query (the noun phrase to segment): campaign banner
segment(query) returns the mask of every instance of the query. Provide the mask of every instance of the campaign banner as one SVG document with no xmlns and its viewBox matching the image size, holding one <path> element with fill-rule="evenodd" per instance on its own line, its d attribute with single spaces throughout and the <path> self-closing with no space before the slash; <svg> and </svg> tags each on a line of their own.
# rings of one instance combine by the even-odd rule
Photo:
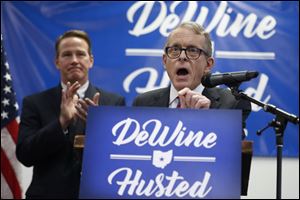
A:
<svg viewBox="0 0 300 200">
<path fill-rule="evenodd" d="M 55 42 L 58 36 L 69 29 L 78 29 L 86 31 L 90 36 L 92 44 L 92 52 L 94 56 L 94 66 L 90 69 L 89 78 L 94 85 L 112 92 L 118 93 L 126 98 L 126 103 L 129 107 L 136 96 L 150 90 L 170 86 L 170 81 L 162 63 L 163 48 L 170 32 L 182 22 L 191 20 L 200 24 L 210 33 L 213 44 L 213 56 L 216 62 L 211 72 L 216 73 L 242 71 L 258 71 L 260 76 L 247 82 L 241 84 L 240 89 L 253 98 L 267 104 L 272 104 L 285 111 L 299 116 L 299 2 L 295 1 L 123 1 L 55 1 L 2 1 L 1 6 L 1 30 L 19 107 L 22 108 L 22 101 L 25 96 L 48 89 L 59 84 L 60 80 L 60 74 L 55 65 Z M 267 129 L 260 137 L 255 132 L 264 127 L 276 117 L 272 114 L 264 112 L 263 108 L 252 103 L 252 112 L 247 120 L 247 140 L 253 140 L 254 155 L 261 156 L 276 156 L 276 134 L 272 128 Z M 283 156 L 299 157 L 299 125 L 288 123 L 284 136 Z"/>
<path fill-rule="evenodd" d="M 80 190 L 80 198 L 189 198 L 240 198 L 241 188 L 241 133 L 242 129 L 241 110 L 202 110 L 130 107 L 117 107 L 103 106 L 101 107 L 93 107 L 89 111 L 85 142 Z"/>
</svg>

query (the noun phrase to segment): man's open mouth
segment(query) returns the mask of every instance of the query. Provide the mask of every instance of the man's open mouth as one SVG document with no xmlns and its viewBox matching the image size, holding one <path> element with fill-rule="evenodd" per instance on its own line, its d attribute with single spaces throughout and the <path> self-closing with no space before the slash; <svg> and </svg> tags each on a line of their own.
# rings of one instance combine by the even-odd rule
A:
<svg viewBox="0 0 300 200">
<path fill-rule="evenodd" d="M 183 76 L 188 74 L 189 73 L 187 69 L 185 68 L 181 68 L 177 70 L 176 74 L 180 76 Z"/>
</svg>

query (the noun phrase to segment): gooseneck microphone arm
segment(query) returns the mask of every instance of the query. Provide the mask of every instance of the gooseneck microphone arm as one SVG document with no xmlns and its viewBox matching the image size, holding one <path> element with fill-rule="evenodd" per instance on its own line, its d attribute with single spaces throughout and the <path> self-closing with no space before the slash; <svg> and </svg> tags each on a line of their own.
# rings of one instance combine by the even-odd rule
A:
<svg viewBox="0 0 300 200">
<path fill-rule="evenodd" d="M 209 88 L 224 84 L 230 88 L 232 93 L 236 99 L 245 99 L 263 108 L 264 111 L 271 113 L 276 116 L 266 127 L 258 131 L 257 130 L 257 135 L 261 135 L 263 131 L 272 126 L 276 134 L 277 158 L 277 168 L 276 191 L 276 198 L 281 200 L 281 188 L 282 180 L 281 182 L 282 172 L 282 160 L 283 138 L 285 129 L 288 122 L 291 122 L 297 125 L 299 124 L 299 117 L 293 114 L 289 113 L 270 104 L 266 104 L 251 97 L 239 90 L 239 87 L 242 82 L 247 81 L 258 76 L 258 72 L 252 71 L 243 71 L 239 72 L 233 72 L 218 74 L 209 74 L 203 77 L 202 82 L 204 86 Z"/>
<path fill-rule="evenodd" d="M 238 72 L 229 72 L 217 74 L 209 74 L 203 77 L 202 82 L 204 86 L 209 88 L 224 84 L 230 88 L 233 95 L 238 99 L 242 98 L 248 100 L 253 103 L 263 108 L 264 111 L 269 112 L 277 116 L 277 115 L 295 124 L 299 124 L 299 117 L 296 116 L 276 107 L 276 106 L 270 104 L 266 104 L 253 98 L 248 96 L 242 92 L 238 89 L 241 83 L 252 79 L 257 77 L 259 73 L 255 71 L 240 71 Z"/>
<path fill-rule="evenodd" d="M 277 157 L 277 162 L 276 183 L 276 197 L 277 199 L 281 199 L 281 195 L 282 191 L 281 192 L 282 184 L 282 159 L 283 139 L 284 133 L 286 126 L 288 122 L 291 122 L 297 125 L 299 124 L 299 117 L 295 115 L 289 113 L 270 104 L 266 104 L 251 97 L 238 90 L 240 83 L 235 86 L 230 85 L 232 86 L 230 88 L 233 95 L 238 99 L 242 98 L 248 100 L 253 103 L 263 108 L 264 111 L 267 112 L 274 114 L 276 117 L 270 122 L 269 122 L 267 126 L 261 130 L 257 131 L 257 135 L 261 135 L 263 131 L 267 129 L 269 127 L 273 127 L 274 130 L 276 135 Z"/>
<path fill-rule="evenodd" d="M 290 122 L 294 123 L 295 124 L 299 124 L 299 117 L 293 114 L 287 112 L 283 110 L 278 108 L 275 106 L 271 104 L 266 104 L 253 98 L 238 90 L 238 87 L 230 87 L 232 94 L 238 99 L 242 98 L 248 100 L 253 103 L 263 108 L 264 111 L 267 112 L 271 113 L 277 116 L 277 115 L 285 119 Z"/>
</svg>

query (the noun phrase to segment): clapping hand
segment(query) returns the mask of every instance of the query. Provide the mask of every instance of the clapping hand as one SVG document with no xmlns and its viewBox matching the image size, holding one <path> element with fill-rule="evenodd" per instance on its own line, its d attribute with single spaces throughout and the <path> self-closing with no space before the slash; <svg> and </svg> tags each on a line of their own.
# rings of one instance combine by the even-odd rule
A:
<svg viewBox="0 0 300 200">
<path fill-rule="evenodd" d="M 92 100 L 88 98 L 83 99 L 79 99 L 75 107 L 76 107 L 77 113 L 76 111 L 76 116 L 85 121 L 86 121 L 87 117 L 87 113 L 89 105 L 90 106 L 97 106 L 99 105 L 100 93 L 97 92 L 94 96 Z"/>
<path fill-rule="evenodd" d="M 71 83 L 69 82 L 67 83 L 67 87 L 65 91 L 62 91 L 62 96 L 60 108 L 60 113 L 59 120 L 63 129 L 66 129 L 70 123 L 74 120 L 75 120 L 76 116 L 77 110 L 75 106 L 78 102 L 78 97 L 76 93 L 79 88 L 80 88 L 80 85 L 77 80 L 76 82 L 71 85 Z"/>
</svg>

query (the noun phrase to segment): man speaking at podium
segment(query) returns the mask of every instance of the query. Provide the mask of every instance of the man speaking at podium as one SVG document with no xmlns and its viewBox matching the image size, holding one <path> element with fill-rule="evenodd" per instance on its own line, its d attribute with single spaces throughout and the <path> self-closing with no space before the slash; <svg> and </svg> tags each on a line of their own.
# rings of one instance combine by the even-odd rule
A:
<svg viewBox="0 0 300 200">
<path fill-rule="evenodd" d="M 214 64 L 214 59 L 212 56 L 212 46 L 210 36 L 201 26 L 194 22 L 184 22 L 172 31 L 169 36 L 165 45 L 163 57 L 163 63 L 166 70 L 171 81 L 171 85 L 172 86 L 147 92 L 136 97 L 133 103 L 134 106 L 149 106 L 162 107 L 177 108 L 206 109 L 210 108 L 221 109 L 241 109 L 243 114 L 243 127 L 245 128 L 245 122 L 251 111 L 251 105 L 249 101 L 241 99 L 242 100 L 236 100 L 229 90 L 218 88 L 205 88 L 201 83 L 203 76 L 209 73 Z"/>
<path fill-rule="evenodd" d="M 26 193 L 26 198 L 78 198 L 81 169 L 81 151 L 73 148 L 74 139 L 77 134 L 84 134 L 88 106 L 107 105 L 125 105 L 124 98 L 116 94 L 109 93 L 92 85 L 89 81 L 88 76 L 89 69 L 92 68 L 94 60 L 91 50 L 91 43 L 88 35 L 84 31 L 74 30 L 66 32 L 58 38 L 55 45 L 56 53 L 56 66 L 60 72 L 61 82 L 58 86 L 37 94 L 32 95 L 24 98 L 19 131 L 19 136 L 16 151 L 17 158 L 26 166 L 33 166 L 33 176 L 32 181 Z"/>
<path fill-rule="evenodd" d="M 236 100 L 229 90 L 215 87 L 211 88 L 206 88 L 201 84 L 202 78 L 210 72 L 214 64 L 214 59 L 212 56 L 212 43 L 209 35 L 201 26 L 194 22 L 184 22 L 171 32 L 164 47 L 163 62 L 165 68 L 171 81 L 171 86 L 168 87 L 147 92 L 136 97 L 133 103 L 133 106 L 146 106 L 161 107 L 178 108 L 205 109 L 213 108 L 214 109 L 242 109 L 242 116 L 243 128 L 246 128 L 246 120 L 251 111 L 251 105 L 249 101 L 242 99 Z M 249 152 L 249 147 L 252 143 L 247 141 L 241 144 L 248 148 L 243 148 L 242 159 L 242 182 L 241 195 L 247 195 L 247 191 L 252 154 L 252 148 Z M 243 131 L 240 132 L 243 139 L 245 136 Z"/>
</svg>

